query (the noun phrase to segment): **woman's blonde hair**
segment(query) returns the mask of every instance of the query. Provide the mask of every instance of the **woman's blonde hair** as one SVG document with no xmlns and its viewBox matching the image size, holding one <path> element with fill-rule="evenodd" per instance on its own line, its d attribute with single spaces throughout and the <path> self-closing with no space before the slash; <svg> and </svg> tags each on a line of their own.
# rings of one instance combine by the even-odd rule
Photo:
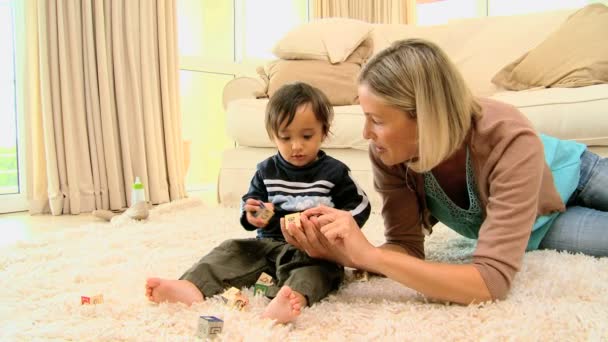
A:
<svg viewBox="0 0 608 342">
<path fill-rule="evenodd" d="M 416 118 L 417 124 L 418 160 L 408 161 L 408 167 L 417 172 L 428 172 L 451 155 L 461 146 L 467 135 L 473 118 L 481 114 L 481 108 L 474 98 L 459 72 L 443 51 L 436 44 L 420 39 L 408 39 L 394 42 L 391 46 L 375 55 L 363 68 L 358 79 L 360 84 L 368 86 L 370 91 L 388 105 L 394 106 Z"/>
</svg>

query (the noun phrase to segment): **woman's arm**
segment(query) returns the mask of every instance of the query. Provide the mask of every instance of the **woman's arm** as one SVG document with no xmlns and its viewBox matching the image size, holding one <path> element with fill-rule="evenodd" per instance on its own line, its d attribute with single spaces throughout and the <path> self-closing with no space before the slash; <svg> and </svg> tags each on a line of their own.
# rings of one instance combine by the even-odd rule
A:
<svg viewBox="0 0 608 342">
<path fill-rule="evenodd" d="M 383 247 L 374 247 L 366 238 L 356 224 L 349 213 L 324 206 L 304 211 L 308 215 L 319 215 L 313 221 L 319 223 L 318 227 L 335 255 L 340 255 L 344 260 L 348 260 L 348 266 L 366 270 L 384 275 L 431 298 L 465 304 L 487 301 L 492 299 L 483 279 L 477 269 L 472 265 L 454 265 L 430 262 L 408 255 L 402 247 L 395 245 L 383 245 Z"/>
<path fill-rule="evenodd" d="M 356 267 L 384 275 L 431 298 L 463 304 L 469 304 L 487 301 L 493 299 L 482 277 L 475 267 L 471 265 L 457 265 L 429 262 L 396 251 L 383 248 L 377 248 L 368 256 L 362 257 L 361 264 L 355 263 Z"/>
</svg>

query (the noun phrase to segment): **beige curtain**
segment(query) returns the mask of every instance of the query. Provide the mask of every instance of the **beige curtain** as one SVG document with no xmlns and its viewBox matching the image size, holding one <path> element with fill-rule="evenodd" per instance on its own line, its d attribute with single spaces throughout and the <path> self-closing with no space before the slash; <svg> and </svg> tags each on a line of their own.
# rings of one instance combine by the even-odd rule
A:
<svg viewBox="0 0 608 342">
<path fill-rule="evenodd" d="M 313 0 L 312 5 L 312 17 L 315 19 L 333 17 L 342 17 L 362 20 L 372 23 L 395 24 L 406 24 L 415 22 L 415 0 Z"/>
<path fill-rule="evenodd" d="M 50 212 L 55 215 L 87 212 L 98 208 L 119 209 L 129 205 L 131 185 L 137 175 L 145 185 L 147 199 L 155 204 L 185 197 L 184 173 L 179 102 L 175 0 L 27 0 L 25 8 L 27 45 L 25 55 L 28 62 L 24 77 L 27 98 L 24 105 L 27 127 L 28 195 L 31 213 Z"/>
</svg>

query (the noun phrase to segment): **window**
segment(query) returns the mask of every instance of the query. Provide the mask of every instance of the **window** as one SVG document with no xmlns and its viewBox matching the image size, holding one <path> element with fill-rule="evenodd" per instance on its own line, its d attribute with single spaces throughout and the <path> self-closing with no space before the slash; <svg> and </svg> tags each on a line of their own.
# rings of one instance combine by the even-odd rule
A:
<svg viewBox="0 0 608 342">
<path fill-rule="evenodd" d="M 236 57 L 236 61 L 250 60 L 266 60 L 275 58 L 271 51 L 275 43 L 279 41 L 289 30 L 303 23 L 308 21 L 309 15 L 308 0 L 239 0 L 237 3 L 237 16 L 236 24 L 238 35 L 236 41 L 237 52 Z"/>
<path fill-rule="evenodd" d="M 20 171 L 23 171 L 20 149 L 16 102 L 15 36 L 14 22 L 15 2 L 11 0 L 0 0 L 0 131 L 0 212 L 6 212 L 17 211 L 26 209 L 23 183 Z"/>
<path fill-rule="evenodd" d="M 225 115 L 222 105 L 222 91 L 226 83 L 236 77 L 245 75 L 258 78 L 255 68 L 275 58 L 271 52 L 273 46 L 282 36 L 295 26 L 308 21 L 308 0 L 235 0 L 231 1 L 201 0 L 177 0 L 178 40 L 180 63 L 180 91 L 182 118 L 182 128 L 184 139 L 190 142 L 190 165 L 186 180 L 187 191 L 211 191 L 217 182 L 223 150 L 232 147 L 233 143 L 225 133 Z"/>
<path fill-rule="evenodd" d="M 234 13 L 232 1 L 202 0 L 177 0 L 178 45 L 178 49 L 180 56 L 201 59 L 207 62 L 215 63 L 232 62 L 234 58 Z"/>
<path fill-rule="evenodd" d="M 473 0 L 441 0 L 437 1 L 420 2 L 416 6 L 417 25 L 423 26 L 444 24 L 453 19 L 470 18 L 477 17 L 485 15 L 485 1 Z"/>
</svg>

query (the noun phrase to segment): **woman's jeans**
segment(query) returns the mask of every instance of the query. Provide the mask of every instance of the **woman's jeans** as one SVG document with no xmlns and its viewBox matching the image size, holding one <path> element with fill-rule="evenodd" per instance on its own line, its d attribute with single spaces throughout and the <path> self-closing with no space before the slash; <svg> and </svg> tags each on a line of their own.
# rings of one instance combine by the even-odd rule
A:
<svg viewBox="0 0 608 342">
<path fill-rule="evenodd" d="M 591 256 L 608 256 L 608 158 L 603 158 L 586 150 L 581 157 L 581 175 L 578 187 L 567 202 L 567 210 L 558 216 L 540 244 L 540 249 L 552 249 L 576 253 L 580 252 Z"/>
</svg>

